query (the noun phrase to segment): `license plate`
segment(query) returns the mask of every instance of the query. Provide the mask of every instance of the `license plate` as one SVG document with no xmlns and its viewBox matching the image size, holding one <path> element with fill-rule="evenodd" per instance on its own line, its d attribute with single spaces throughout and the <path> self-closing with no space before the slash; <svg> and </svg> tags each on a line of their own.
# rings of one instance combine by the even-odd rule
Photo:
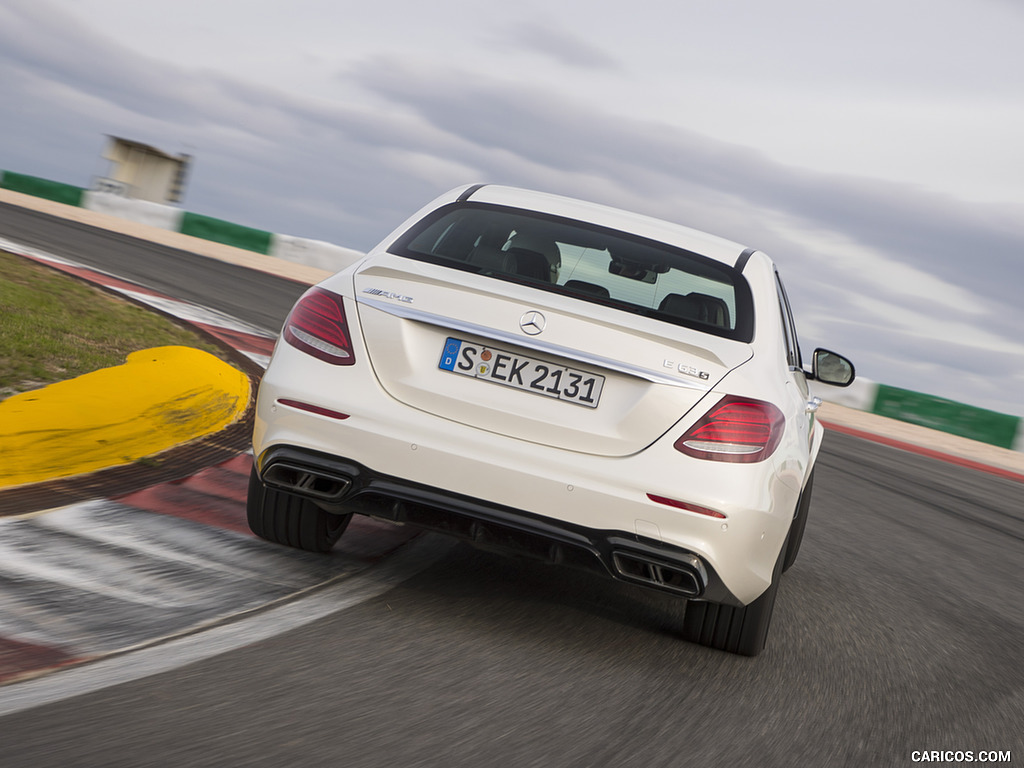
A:
<svg viewBox="0 0 1024 768">
<path fill-rule="evenodd" d="M 446 341 L 438 368 L 443 370 L 565 401 L 596 409 L 605 379 L 603 376 L 538 360 L 519 354 L 476 343 L 449 337 Z"/>
</svg>

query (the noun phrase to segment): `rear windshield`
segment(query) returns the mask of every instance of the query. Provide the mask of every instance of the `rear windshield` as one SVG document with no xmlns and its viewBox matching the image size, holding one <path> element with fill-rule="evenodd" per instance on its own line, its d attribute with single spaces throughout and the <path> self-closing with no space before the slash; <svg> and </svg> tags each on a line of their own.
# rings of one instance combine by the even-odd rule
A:
<svg viewBox="0 0 1024 768">
<path fill-rule="evenodd" d="M 653 241 L 567 219 L 550 217 L 516 209 L 470 203 L 445 207 L 419 223 L 396 243 L 392 251 L 399 255 L 535 287 L 581 300 L 746 342 L 753 338 L 753 322 L 749 287 L 737 270 L 696 254 Z"/>
</svg>

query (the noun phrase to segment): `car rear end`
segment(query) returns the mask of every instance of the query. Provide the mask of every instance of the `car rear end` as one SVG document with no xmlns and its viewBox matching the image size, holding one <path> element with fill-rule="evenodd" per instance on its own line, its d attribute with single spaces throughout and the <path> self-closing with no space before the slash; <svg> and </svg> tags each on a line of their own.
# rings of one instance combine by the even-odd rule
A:
<svg viewBox="0 0 1024 768">
<path fill-rule="evenodd" d="M 264 485 L 309 499 L 328 514 L 362 514 L 454 534 L 484 547 L 525 553 L 552 562 L 594 567 L 620 579 L 723 605 L 745 606 L 766 591 L 787 533 L 805 470 L 775 456 L 780 441 L 793 438 L 774 399 L 768 364 L 753 353 L 754 305 L 763 301 L 771 264 L 727 241 L 615 211 L 515 190 L 487 187 L 455 193 L 429 206 L 361 262 L 309 290 L 289 316 L 260 389 L 254 438 L 257 474 Z"/>
</svg>

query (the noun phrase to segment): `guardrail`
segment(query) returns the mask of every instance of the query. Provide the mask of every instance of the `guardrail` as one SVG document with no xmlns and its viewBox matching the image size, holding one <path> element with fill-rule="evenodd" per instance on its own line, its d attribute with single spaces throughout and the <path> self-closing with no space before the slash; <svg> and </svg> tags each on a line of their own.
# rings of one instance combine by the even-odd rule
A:
<svg viewBox="0 0 1024 768">
<path fill-rule="evenodd" d="M 61 183 L 8 171 L 0 171 L 0 187 L 9 190 L 77 207 L 80 206 L 85 189 Z"/>
<path fill-rule="evenodd" d="M 187 212 L 173 206 L 128 198 L 106 191 L 91 190 L 9 171 L 0 171 L 0 189 L 5 189 L 93 211 L 266 255 L 333 271 L 338 271 L 363 256 L 362 252 L 329 243 L 270 232 L 199 214 Z"/>
<path fill-rule="evenodd" d="M 879 384 L 872 409 L 873 413 L 964 437 L 1008 449 L 1024 450 L 1024 434 L 1021 427 L 1021 418 L 984 409 L 933 396 Z"/>
<path fill-rule="evenodd" d="M 329 243 L 273 233 L 189 212 L 171 206 L 125 198 L 108 192 L 95 191 L 8 171 L 0 171 L 0 188 L 22 193 L 217 242 L 293 262 L 335 271 L 339 270 L 363 256 L 361 252 Z M 849 389 L 840 390 L 830 387 L 814 387 L 815 394 L 827 401 L 1008 449 L 1024 452 L 1024 419 L 929 395 L 880 384 L 860 378 Z"/>
<path fill-rule="evenodd" d="M 812 383 L 812 393 L 829 402 L 984 443 L 1007 449 L 1024 452 L 1024 419 L 931 395 L 881 384 L 859 376 L 849 389 L 837 389 Z"/>
<path fill-rule="evenodd" d="M 264 254 L 269 254 L 273 237 L 272 233 L 231 223 L 223 220 L 184 211 L 181 221 L 179 231 L 184 234 Z"/>
</svg>

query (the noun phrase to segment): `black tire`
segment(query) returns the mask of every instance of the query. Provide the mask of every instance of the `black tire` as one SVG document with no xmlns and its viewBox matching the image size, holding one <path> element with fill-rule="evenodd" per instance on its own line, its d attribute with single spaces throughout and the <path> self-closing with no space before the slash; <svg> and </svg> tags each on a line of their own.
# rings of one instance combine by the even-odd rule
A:
<svg viewBox="0 0 1024 768">
<path fill-rule="evenodd" d="M 813 468 L 798 501 L 797 508 L 789 535 L 787 548 L 782 568 L 783 573 L 789 570 L 795 562 L 799 552 L 807 521 L 813 485 L 814 473 Z"/>
<path fill-rule="evenodd" d="M 784 543 L 773 572 L 771 584 L 762 595 L 746 606 L 739 607 L 704 601 L 691 601 L 686 606 L 683 625 L 683 635 L 686 640 L 719 650 L 751 657 L 758 655 L 765 646 L 781 575 L 783 559 L 787 549 Z"/>
<path fill-rule="evenodd" d="M 259 478 L 254 466 L 250 476 L 247 500 L 247 518 L 250 529 L 258 536 L 274 543 L 313 552 L 327 553 L 342 535 L 351 520 L 352 514 L 334 514 L 326 512 L 310 500 L 266 486 Z"/>
</svg>

